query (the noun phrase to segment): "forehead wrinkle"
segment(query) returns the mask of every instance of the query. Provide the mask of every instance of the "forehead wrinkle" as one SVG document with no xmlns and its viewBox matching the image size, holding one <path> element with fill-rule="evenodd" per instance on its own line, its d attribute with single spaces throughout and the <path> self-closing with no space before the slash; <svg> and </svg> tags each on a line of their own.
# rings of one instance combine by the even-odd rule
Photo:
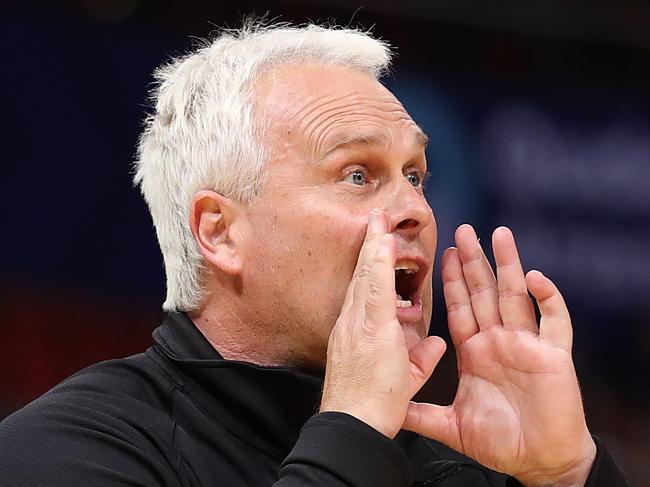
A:
<svg viewBox="0 0 650 487">
<path fill-rule="evenodd" d="M 372 104 L 387 105 L 397 105 L 393 110 L 383 110 L 388 113 L 393 112 L 404 112 L 403 106 L 396 100 L 392 99 L 380 99 L 385 97 L 369 97 L 357 92 L 353 92 L 340 96 L 336 96 L 322 103 L 313 104 L 313 102 L 308 102 L 307 105 L 299 110 L 289 119 L 289 124 L 301 115 L 303 115 L 296 125 L 305 125 L 305 133 L 310 130 L 309 128 L 314 122 L 333 111 L 354 108 L 366 105 L 371 106 Z M 338 104 L 347 98 L 352 98 L 351 103 L 347 104 Z M 326 97 L 332 96 L 330 93 L 317 98 L 315 101 L 319 101 Z M 322 108 L 322 113 L 318 113 L 313 118 L 309 117 Z M 329 109 L 327 105 L 333 105 Z"/>
<path fill-rule="evenodd" d="M 377 108 L 371 106 L 363 98 L 355 98 L 354 100 L 346 104 L 333 103 L 330 107 L 322 110 L 314 114 L 314 112 L 311 113 L 312 117 L 303 119 L 302 123 L 305 135 L 311 136 L 314 129 L 325 120 L 334 116 L 352 112 L 355 113 L 363 113 L 363 109 L 370 108 L 376 112 Z"/>
<path fill-rule="evenodd" d="M 320 152 L 326 134 L 331 127 L 348 125 L 357 123 L 364 124 L 372 123 L 373 121 L 369 119 L 368 114 L 360 114 L 351 107 L 348 109 L 332 114 L 323 120 L 316 120 L 311 125 L 306 133 L 308 140 L 313 142 L 313 146 L 316 152 Z"/>
<path fill-rule="evenodd" d="M 379 123 L 368 123 L 365 119 L 364 129 L 371 125 L 379 128 L 378 131 L 369 131 L 353 133 L 343 132 L 333 136 L 334 142 L 325 146 L 328 147 L 326 151 L 317 150 L 318 155 L 317 160 L 318 165 L 322 162 L 331 154 L 340 150 L 344 150 L 348 147 L 360 146 L 364 146 L 368 147 L 374 144 L 383 144 L 386 151 L 393 142 L 393 133 L 389 130 L 386 136 L 386 126 Z M 424 151 L 428 140 L 427 136 L 417 124 L 410 118 L 399 120 L 414 128 L 413 135 L 413 144 L 417 147 Z M 331 133 L 341 129 L 343 127 L 350 125 L 356 126 L 357 120 L 350 120 L 333 128 L 332 123 L 321 133 L 321 139 L 327 139 Z"/>
<path fill-rule="evenodd" d="M 332 153 L 349 146 L 359 145 L 368 146 L 375 144 L 382 144 L 386 149 L 391 143 L 392 136 L 386 135 L 385 126 L 379 123 L 370 122 L 366 119 L 360 117 L 355 119 L 349 119 L 344 122 L 336 124 L 332 123 L 325 127 L 323 129 L 319 135 L 314 148 L 315 157 L 319 162 Z M 363 131 L 354 133 L 344 132 L 338 134 L 330 137 L 330 134 L 348 126 L 359 128 L 359 122 L 363 122 Z M 333 138 L 334 142 L 326 144 L 326 151 L 322 147 L 329 138 Z M 369 127 L 375 127 L 379 130 L 367 130 Z"/>
<path fill-rule="evenodd" d="M 382 129 L 386 129 L 385 123 L 385 119 L 376 115 L 387 115 L 385 114 L 397 115 L 387 118 L 391 122 L 405 122 L 417 126 L 408 114 L 402 109 L 388 112 L 372 107 L 363 113 L 360 113 L 352 107 L 346 107 L 338 113 L 329 117 L 321 123 L 318 119 L 313 120 L 306 134 L 314 153 L 320 158 L 324 157 L 323 154 L 323 145 L 329 134 L 336 128 L 349 125 L 359 125 L 363 126 L 371 124 L 375 124 Z M 376 119 L 381 119 L 383 123 L 376 123 Z M 388 144 L 388 140 L 386 140 L 386 145 Z"/>
<path fill-rule="evenodd" d="M 349 95 L 340 95 L 328 100 L 327 99 L 332 94 L 326 93 L 319 96 L 315 97 L 293 113 L 287 120 L 287 124 L 291 127 L 299 116 L 303 120 L 307 118 L 315 111 L 329 104 L 334 103 L 343 99 Z M 326 100 L 321 103 L 318 103 L 325 98 Z M 294 124 L 299 125 L 301 121 L 299 121 Z M 294 127 L 290 128 L 293 130 Z"/>
<path fill-rule="evenodd" d="M 350 105 L 347 105 L 342 107 L 338 106 L 319 114 L 311 120 L 307 121 L 307 125 L 304 129 L 304 134 L 308 140 L 315 139 L 311 145 L 318 154 L 320 152 L 323 140 L 327 127 L 345 121 L 349 123 L 356 122 L 363 122 L 368 123 L 368 115 L 372 118 L 380 118 L 376 115 L 394 115 L 387 118 L 390 122 L 396 122 L 401 120 L 413 122 L 411 118 L 400 105 L 400 109 L 386 110 L 361 102 Z M 316 136 L 313 134 L 319 131 L 322 132 Z"/>
<path fill-rule="evenodd" d="M 355 107 L 362 106 L 369 101 L 373 101 L 377 104 L 377 100 L 364 96 L 357 92 L 353 92 L 342 95 L 331 97 L 331 92 L 315 98 L 303 106 L 286 120 L 289 125 L 296 124 L 290 129 L 292 130 L 306 121 L 306 127 L 316 119 L 338 109 L 344 109 L 351 106 Z M 395 103 L 390 100 L 378 102 L 381 104 L 391 103 L 400 107 L 391 111 L 397 111 L 404 109 L 399 103 Z M 347 98 L 352 98 L 353 102 L 346 104 L 338 104 Z M 309 117 L 320 110 L 322 108 L 322 112 L 311 118 Z M 330 98 L 319 103 L 318 103 L 325 98 Z M 301 119 L 296 121 L 297 117 Z"/>
</svg>

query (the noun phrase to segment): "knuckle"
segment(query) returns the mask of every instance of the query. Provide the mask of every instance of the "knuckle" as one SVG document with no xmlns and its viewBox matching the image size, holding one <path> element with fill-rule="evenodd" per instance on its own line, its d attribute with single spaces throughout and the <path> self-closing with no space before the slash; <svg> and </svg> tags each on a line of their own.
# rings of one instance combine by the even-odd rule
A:
<svg viewBox="0 0 650 487">
<path fill-rule="evenodd" d="M 468 303 L 462 302 L 447 302 L 446 308 L 447 308 L 448 313 L 454 313 L 465 309 L 472 306 Z"/>
<path fill-rule="evenodd" d="M 370 323 L 364 322 L 360 330 L 361 337 L 365 339 L 373 339 L 375 335 L 375 332 L 373 327 L 368 324 Z"/>
<path fill-rule="evenodd" d="M 475 283 L 468 283 L 468 289 L 472 295 L 477 295 L 485 293 L 494 293 L 496 289 L 495 283 L 488 283 L 479 282 Z"/>
<path fill-rule="evenodd" d="M 381 299 L 384 293 L 383 286 L 378 282 L 373 280 L 368 283 L 368 303 L 378 303 Z"/>
<path fill-rule="evenodd" d="M 376 240 L 379 235 L 377 231 L 370 227 L 369 227 L 364 240 L 364 244 L 367 244 Z"/>
<path fill-rule="evenodd" d="M 528 299 L 529 297 L 527 290 L 516 288 L 510 288 L 506 287 L 499 290 L 499 297 L 504 299 L 515 298 L 524 298 Z"/>
<path fill-rule="evenodd" d="M 475 248 L 466 252 L 464 259 L 466 264 L 475 263 L 482 263 L 484 256 L 483 249 L 479 246 Z"/>
<path fill-rule="evenodd" d="M 372 267 L 372 266 L 366 263 L 362 263 L 357 270 L 355 274 L 355 276 L 357 280 L 363 280 L 369 277 L 371 273 Z"/>
</svg>

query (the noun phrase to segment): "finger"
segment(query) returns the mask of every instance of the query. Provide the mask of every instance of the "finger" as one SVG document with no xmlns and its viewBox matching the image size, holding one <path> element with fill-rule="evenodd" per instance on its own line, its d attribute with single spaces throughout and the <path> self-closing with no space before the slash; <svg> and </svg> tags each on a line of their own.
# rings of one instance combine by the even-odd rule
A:
<svg viewBox="0 0 650 487">
<path fill-rule="evenodd" d="M 363 309 L 365 302 L 365 298 L 367 291 L 367 285 L 373 263 L 379 244 L 381 238 L 388 230 L 388 223 L 385 213 L 377 209 L 373 209 L 368 216 L 368 223 L 364 240 L 360 250 L 355 269 L 350 283 L 347 290 L 343 311 L 349 310 L 355 303 Z"/>
<path fill-rule="evenodd" d="M 442 271 L 443 289 L 448 317 L 448 322 L 450 333 L 454 346 L 457 347 L 479 331 L 478 324 L 475 318 L 471 303 L 470 296 L 463 276 L 461 264 L 456 248 L 449 248 L 443 253 L 442 260 Z"/>
<path fill-rule="evenodd" d="M 464 224 L 457 229 L 455 238 L 462 267 L 463 275 L 470 294 L 470 298 L 478 326 L 481 330 L 501 324 L 498 301 L 498 293 L 496 281 L 490 265 L 479 243 L 474 230 L 470 225 Z"/>
<path fill-rule="evenodd" d="M 446 349 L 446 343 L 442 338 L 435 336 L 429 336 L 419 342 L 409 350 L 409 354 L 411 373 L 411 384 L 410 397 L 413 397 L 430 377 L 440 360 Z"/>
<path fill-rule="evenodd" d="M 529 296 L 525 278 L 512 231 L 505 227 L 499 227 L 493 232 L 492 242 L 496 265 L 499 300 L 499 310 L 504 328 L 515 330 L 524 330 L 537 333 L 538 329 L 534 308 Z"/>
<path fill-rule="evenodd" d="M 572 327 L 569 313 L 564 300 L 561 294 L 553 282 L 539 271 L 530 271 L 526 277 L 528 288 L 537 301 L 541 315 L 539 334 L 542 339 L 547 341 L 556 346 L 570 352 L 572 344 Z"/>
<path fill-rule="evenodd" d="M 367 285 L 367 294 L 365 302 L 365 307 L 366 325 L 377 327 L 389 322 L 397 319 L 396 314 L 396 304 L 395 281 L 394 267 L 396 258 L 396 242 L 393 234 L 384 234 L 380 240 L 379 247 L 374 257 Z"/>
<path fill-rule="evenodd" d="M 405 420 L 402 428 L 443 443 L 457 451 L 462 452 L 462 446 L 453 406 L 442 406 L 424 403 L 410 402 Z"/>
</svg>

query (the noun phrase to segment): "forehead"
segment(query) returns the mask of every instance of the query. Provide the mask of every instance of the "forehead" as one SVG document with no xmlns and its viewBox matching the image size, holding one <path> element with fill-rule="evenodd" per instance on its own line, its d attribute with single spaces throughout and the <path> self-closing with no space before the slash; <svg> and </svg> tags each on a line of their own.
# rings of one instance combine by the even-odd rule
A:
<svg viewBox="0 0 650 487">
<path fill-rule="evenodd" d="M 306 63 L 301 63 L 271 70 L 261 77 L 256 87 L 256 116 L 265 120 L 266 131 L 272 136 L 271 143 L 277 145 L 279 139 L 289 139 L 296 144 L 300 138 L 315 153 L 326 151 L 332 140 L 344 137 L 370 138 L 389 142 L 397 132 L 407 135 L 419 144 L 426 137 L 393 94 L 372 77 L 348 67 Z"/>
</svg>

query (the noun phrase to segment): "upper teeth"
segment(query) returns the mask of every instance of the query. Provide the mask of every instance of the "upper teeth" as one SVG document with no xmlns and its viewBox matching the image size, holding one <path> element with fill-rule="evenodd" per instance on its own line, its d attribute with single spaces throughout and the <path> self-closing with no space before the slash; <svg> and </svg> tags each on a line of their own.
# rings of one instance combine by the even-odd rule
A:
<svg viewBox="0 0 650 487">
<path fill-rule="evenodd" d="M 395 270 L 401 270 L 408 274 L 413 274 L 419 271 L 419 267 L 417 263 L 407 260 L 398 260 L 395 265 Z"/>
</svg>

